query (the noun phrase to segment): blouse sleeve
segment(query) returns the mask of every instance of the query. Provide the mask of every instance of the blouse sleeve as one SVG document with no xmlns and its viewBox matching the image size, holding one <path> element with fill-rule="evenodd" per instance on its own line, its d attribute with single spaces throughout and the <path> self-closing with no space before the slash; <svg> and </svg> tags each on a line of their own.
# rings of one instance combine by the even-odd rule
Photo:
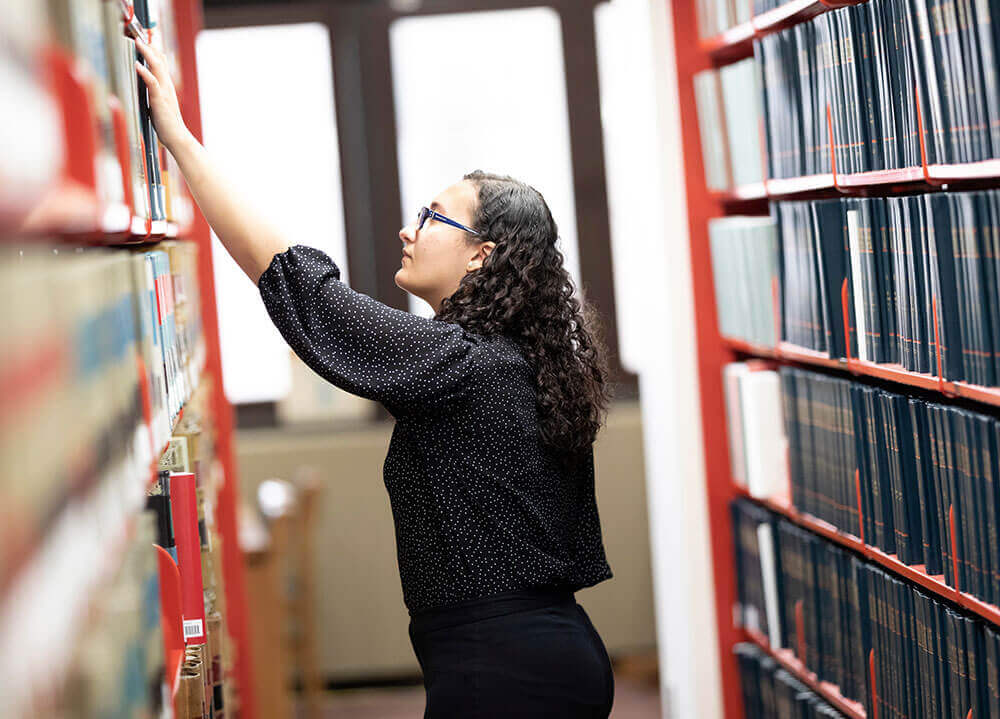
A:
<svg viewBox="0 0 1000 719">
<path fill-rule="evenodd" d="M 305 363 L 326 380 L 348 392 L 381 402 L 394 415 L 443 409 L 460 397 L 468 386 L 476 347 L 482 340 L 456 324 L 428 319 L 390 307 L 352 289 L 340 280 L 340 270 L 324 251 L 298 244 L 274 256 L 257 285 L 271 319 L 290 346 Z"/>
</svg>

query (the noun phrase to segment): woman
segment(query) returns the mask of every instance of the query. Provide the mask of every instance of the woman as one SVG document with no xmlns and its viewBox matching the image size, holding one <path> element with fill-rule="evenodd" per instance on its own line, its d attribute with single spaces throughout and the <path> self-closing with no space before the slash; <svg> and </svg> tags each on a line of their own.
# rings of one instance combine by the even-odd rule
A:
<svg viewBox="0 0 1000 719">
<path fill-rule="evenodd" d="M 397 420 L 383 470 L 392 509 L 404 601 L 410 613 L 409 636 L 422 671 L 427 697 L 426 718 L 608 717 L 613 700 L 614 676 L 604 644 L 572 592 L 610 578 L 595 500 L 592 445 L 608 403 L 603 354 L 576 299 L 556 245 L 557 228 L 541 194 L 517 180 L 475 172 L 445 190 L 398 234 L 403 246 L 397 285 L 431 304 L 437 316 L 430 320 L 388 307 L 343 285 L 338 268 L 322 250 L 286 243 L 233 197 L 198 143 L 184 127 L 164 59 L 154 48 L 139 46 L 150 68 L 136 66 L 147 86 L 156 133 L 176 159 L 199 206 L 227 250 L 258 287 L 271 318 L 295 352 L 317 373 L 344 390 L 381 402 Z"/>
</svg>

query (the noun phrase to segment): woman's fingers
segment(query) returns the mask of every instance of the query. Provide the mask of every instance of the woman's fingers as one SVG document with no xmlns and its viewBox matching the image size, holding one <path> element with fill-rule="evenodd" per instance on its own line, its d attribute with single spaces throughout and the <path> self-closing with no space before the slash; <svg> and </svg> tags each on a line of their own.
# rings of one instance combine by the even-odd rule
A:
<svg viewBox="0 0 1000 719">
<path fill-rule="evenodd" d="M 136 60 L 135 65 L 138 73 L 142 78 L 146 84 L 148 89 L 152 89 L 156 90 L 159 89 L 159 82 L 155 75 L 145 66 L 140 62 Z"/>
<path fill-rule="evenodd" d="M 186 129 L 180 112 L 178 100 L 166 57 L 162 52 L 141 38 L 136 38 L 136 46 L 143 60 L 136 60 L 136 72 L 148 89 L 151 118 L 160 139 L 169 149 L 184 138 Z"/>
<path fill-rule="evenodd" d="M 144 41 L 140 39 L 135 42 L 137 47 L 146 61 L 153 74 L 159 76 L 161 72 L 165 72 L 166 68 L 164 60 L 158 50 Z"/>
</svg>

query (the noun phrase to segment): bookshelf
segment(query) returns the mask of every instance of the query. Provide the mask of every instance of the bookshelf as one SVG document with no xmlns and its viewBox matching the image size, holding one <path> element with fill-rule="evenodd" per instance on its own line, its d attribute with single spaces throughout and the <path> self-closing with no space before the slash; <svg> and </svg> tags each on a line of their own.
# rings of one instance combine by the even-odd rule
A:
<svg viewBox="0 0 1000 719">
<path fill-rule="evenodd" d="M 130 508 L 113 522 L 114 531 L 101 532 L 97 555 L 73 567 L 72 577 L 46 576 L 54 534 L 71 531 L 74 518 L 63 512 L 35 526 L 5 528 L 19 543 L 8 554 L 14 561 L 0 566 L 0 608 L 23 607 L 10 594 L 39 586 L 67 594 L 59 609 L 76 632 L 104 626 L 103 589 L 142 548 L 140 526 L 148 520 L 137 503 L 155 483 L 171 436 L 188 430 L 200 411 L 211 429 L 214 462 L 199 490 L 214 507 L 212 533 L 219 540 L 213 554 L 224 597 L 220 597 L 233 669 L 225 676 L 239 700 L 227 716 L 255 716 L 241 550 L 237 530 L 238 479 L 232 440 L 232 410 L 223 391 L 210 229 L 176 174 L 167 217 L 140 210 L 149 187 L 133 183 L 136 160 L 123 106 L 117 94 L 96 90 L 96 82 L 112 82 L 57 40 L 30 38 L 35 15 L 51 22 L 43 3 L 24 15 L 32 20 L 14 28 L 13 54 L 0 60 L 29 68 L 44 99 L 36 138 L 45 138 L 37 165 L 20 178 L 17 164 L 0 166 L 0 249 L 27 248 L 35 242 L 71 256 L 76 248 L 116 248 L 106 256 L 123 256 L 166 249 L 165 239 L 196 258 L 186 291 L 197 288 L 197 306 L 190 307 L 200 343 L 185 350 L 186 398 L 197 406 L 180 405 L 158 435 L 151 430 L 145 456 L 152 456 L 151 466 L 114 479 L 132 498 Z M 15 423 L 35 392 L 48 388 L 75 360 L 62 337 L 47 343 L 17 347 L 17 357 L 0 365 L 0 387 L 7 397 L 0 418 Z M 194 41 L 202 25 L 200 0 L 173 0 L 164 4 L 149 2 L 172 15 L 159 17 L 161 30 L 172 29 L 176 64 L 174 72 L 180 106 L 188 127 L 196 137 L 202 137 Z M 164 680 L 174 701 L 185 683 L 181 671 L 186 648 L 182 634 L 178 567 L 167 551 L 150 549 L 148 559 L 159 573 L 159 614 L 163 639 Z M 52 6 L 87 15 L 88 29 L 101 28 L 101 12 L 120 13 L 133 34 L 143 31 L 131 0 L 99 0 Z M 17 688 L 33 709 L 44 711 L 62 689 L 51 682 L 61 676 L 58 668 L 30 677 L 31 686 Z M 144 427 L 152 429 L 155 423 L 145 365 L 140 357 L 138 374 Z M 113 143 L 112 166 L 102 154 L 102 118 L 106 114 Z M 76 655 L 79 635 L 72 633 L 51 640 Z M 108 171 L 120 178 L 120 196 L 109 196 L 103 183 Z M 67 505 L 88 490 L 71 483 L 61 488 Z M 29 660 L 45 659 L 44 644 L 35 644 Z M 169 306 L 183 301 L 171 288 Z M 111 485 L 102 479 L 101 492 L 106 496 Z M 37 624 L 22 628 L 21 633 L 41 629 Z M 163 150 L 158 162 L 172 163 Z M 150 166 L 143 159 L 142 182 Z M 166 704 L 163 716 L 174 716 Z"/>
<path fill-rule="evenodd" d="M 850 719 L 866 719 L 865 709 L 857 703 L 842 696 L 836 686 L 818 679 L 814 673 L 809 671 L 791 650 L 784 649 L 775 649 L 770 646 L 767 637 L 758 632 L 751 630 L 746 631 L 748 639 L 759 647 L 778 662 L 784 669 L 790 673 Z"/>
<path fill-rule="evenodd" d="M 720 191 L 708 190 L 696 97 L 696 74 L 753 57 L 755 40 L 808 22 L 829 11 L 866 3 L 789 1 L 709 38 L 692 37 L 691 28 L 698 27 L 698 0 L 670 2 L 673 20 L 683 152 L 683 163 L 695 314 L 695 328 L 708 511 L 710 524 L 723 716 L 738 718 L 745 716 L 739 668 L 733 654 L 734 645 L 749 641 L 761 648 L 786 670 L 848 717 L 866 717 L 864 706 L 841 695 L 837 686 L 824 681 L 801 662 L 806 651 L 772 647 L 762 633 L 739 626 L 732 610 L 738 603 L 737 564 L 730 504 L 737 499 L 748 501 L 879 568 L 907 587 L 916 587 L 946 607 L 994 628 L 1000 625 L 1000 608 L 947 583 L 943 574 L 929 574 L 923 564 L 908 564 L 866 542 L 860 525 L 853 534 L 797 509 L 786 496 L 755 497 L 735 480 L 730 462 L 723 368 L 727 363 L 745 360 L 820 369 L 826 376 L 875 380 L 897 393 L 962 407 L 996 418 L 1000 400 L 1000 388 L 943 378 L 939 349 L 936 372 L 912 372 L 899 364 L 879 363 L 852 358 L 849 339 L 847 357 L 838 358 L 784 341 L 761 346 L 720 332 L 708 221 L 724 215 L 765 215 L 770 201 L 892 197 L 1000 187 L 1000 161 L 994 159 L 952 164 L 930 163 L 923 139 L 927 122 L 916 87 L 909 99 L 915 109 L 915 127 L 919 127 L 919 150 L 910 155 L 917 160 L 897 169 L 856 172 L 839 172 L 833 151 L 819 174 L 770 179 Z M 850 300 L 846 283 L 836 299 L 835 321 L 843 308 L 845 336 L 860 330 L 848 319 Z M 955 548 L 955 513 L 952 505 L 947 531 L 951 539 L 951 571 L 958 577 L 958 562 L 967 560 Z M 879 661 L 873 649 L 867 661 L 875 707 L 881 702 L 875 680 Z M 773 306 L 761 311 L 772 313 L 780 329 L 781 312 L 776 292 Z M 833 122 L 828 105 L 825 127 L 833 147 Z M 929 347 L 943 346 L 940 337 L 931 334 Z M 939 308 L 934 307 L 934 326 L 937 333 Z M 863 516 L 859 488 L 857 517 Z M 760 135 L 767 132 L 762 118 Z"/>
<path fill-rule="evenodd" d="M 799 511 L 785 498 L 761 498 L 753 496 L 741 488 L 737 488 L 738 494 L 788 519 L 798 525 L 833 542 L 852 550 L 903 578 L 948 601 L 959 606 L 991 623 L 1000 625 L 1000 608 L 990 604 L 946 584 L 942 575 L 928 575 L 923 565 L 908 565 L 902 562 L 893 554 L 887 554 L 865 543 L 856 536 L 841 531 L 826 522 Z"/>
<path fill-rule="evenodd" d="M 856 3 L 859 0 L 792 0 L 765 12 L 752 16 L 749 22 L 743 22 L 713 37 L 699 41 L 701 48 L 709 56 L 713 63 L 723 64 L 752 56 L 752 40 L 805 21 L 828 10 Z"/>
</svg>

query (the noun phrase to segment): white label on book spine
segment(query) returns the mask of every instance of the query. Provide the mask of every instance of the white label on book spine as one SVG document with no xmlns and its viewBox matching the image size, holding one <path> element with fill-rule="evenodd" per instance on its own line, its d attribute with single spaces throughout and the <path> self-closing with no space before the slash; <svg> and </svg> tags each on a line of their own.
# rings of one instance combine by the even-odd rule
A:
<svg viewBox="0 0 1000 719">
<path fill-rule="evenodd" d="M 854 305 L 858 358 L 863 361 L 868 361 L 870 357 L 866 343 L 868 338 L 866 308 L 868 289 L 865 285 L 862 267 L 862 251 L 858 217 L 860 213 L 856 210 L 847 210 L 847 218 L 848 236 L 852 278 L 851 297 Z M 845 338 L 850 352 L 850 339 L 849 334 Z"/>
<path fill-rule="evenodd" d="M 203 623 L 201 619 L 195 619 L 191 620 L 183 620 L 183 634 L 185 639 L 200 637 L 204 635 Z"/>
</svg>

